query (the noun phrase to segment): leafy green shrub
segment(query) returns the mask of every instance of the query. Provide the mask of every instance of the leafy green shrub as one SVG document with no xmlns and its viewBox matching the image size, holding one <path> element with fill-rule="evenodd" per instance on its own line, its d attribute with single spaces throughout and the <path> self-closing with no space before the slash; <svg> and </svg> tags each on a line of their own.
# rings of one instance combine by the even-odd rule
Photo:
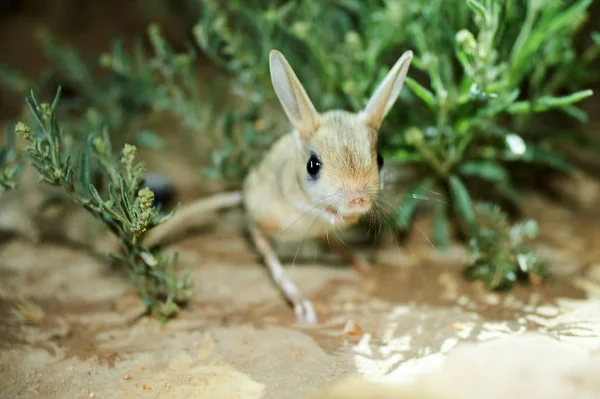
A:
<svg viewBox="0 0 600 399">
<path fill-rule="evenodd" d="M 586 122 L 586 114 L 574 105 L 593 94 L 590 90 L 575 91 L 599 76 L 589 65 L 600 54 L 600 35 L 593 33 L 590 47 L 581 54 L 576 51 L 575 40 L 588 15 L 591 0 L 525 0 L 435 0 L 362 2 L 349 0 L 317 1 L 203 1 L 203 17 L 193 30 L 197 43 L 219 66 L 232 73 L 235 92 L 253 104 L 263 105 L 273 98 L 268 69 L 268 54 L 273 47 L 282 51 L 290 61 L 318 109 L 347 108 L 357 111 L 363 107 L 377 84 L 404 50 L 413 49 L 416 54 L 399 104 L 393 109 L 382 127 L 381 144 L 384 157 L 399 164 L 411 164 L 419 170 L 421 178 L 404 196 L 395 213 L 397 227 L 407 228 L 420 201 L 432 191 L 445 193 L 446 201 L 436 201 L 433 214 L 436 243 L 443 248 L 449 241 L 449 216 L 456 216 L 462 231 L 476 241 L 482 238 L 472 202 L 472 183 L 484 180 L 500 195 L 518 204 L 519 192 L 511 164 L 536 164 L 566 173 L 576 170 L 555 150 L 562 142 L 575 136 L 574 132 L 562 134 L 547 127 L 541 130 L 535 116 L 556 109 L 582 122 Z M 486 279 L 480 272 L 475 277 Z"/>
<path fill-rule="evenodd" d="M 113 85 L 128 84 L 132 87 L 128 90 L 146 106 L 157 111 L 167 111 L 181 118 L 184 130 L 200 131 L 206 128 L 207 124 L 203 119 L 199 118 L 198 111 L 202 109 L 198 91 L 198 82 L 192 68 L 195 55 L 192 49 L 185 53 L 176 53 L 165 40 L 160 31 L 159 25 L 151 25 L 148 29 L 147 34 L 153 55 L 144 48 L 142 38 L 138 36 L 134 42 L 132 54 L 128 54 L 124 49 L 122 39 L 116 42 L 111 53 L 103 53 L 100 57 L 100 63 L 114 80 Z"/>
<path fill-rule="evenodd" d="M 121 253 L 110 254 L 118 261 L 127 266 L 136 289 L 141 296 L 144 304 L 161 322 L 177 313 L 178 305 L 186 302 L 191 294 L 191 282 L 187 276 L 181 278 L 176 275 L 176 258 L 171 260 L 161 251 L 150 251 L 144 244 L 144 237 L 148 230 L 169 219 L 175 212 L 176 208 L 167 215 L 159 215 L 159 209 L 153 207 L 154 194 L 148 187 L 140 189 L 145 168 L 143 163 L 135 163 L 136 146 L 126 144 L 121 152 L 113 154 L 111 142 L 106 130 L 101 135 L 89 134 L 86 145 L 79 151 L 77 159 L 73 159 L 72 154 L 63 143 L 70 133 L 62 130 L 56 118 L 55 112 L 60 96 L 60 87 L 52 104 L 38 103 L 32 91 L 26 101 L 38 125 L 33 130 L 22 122 L 16 125 L 16 132 L 30 143 L 24 150 L 38 174 L 40 181 L 53 186 L 62 187 L 73 203 L 84 208 L 105 225 L 118 239 L 121 247 Z"/>
<path fill-rule="evenodd" d="M 270 144 L 269 135 L 264 133 L 272 127 L 267 123 L 261 123 L 260 108 L 255 106 L 244 107 L 240 110 L 222 107 L 223 93 L 229 90 L 229 85 L 222 77 L 213 81 L 206 94 L 201 95 L 194 65 L 197 55 L 194 48 L 188 47 L 187 52 L 177 53 L 165 40 L 158 25 L 152 23 L 146 32 L 154 54 L 146 55 L 139 45 L 134 48 L 133 56 L 128 55 L 118 42 L 112 53 L 106 53 L 101 56 L 101 64 L 124 82 L 140 80 L 136 87 L 143 87 L 145 91 L 140 96 L 148 99 L 148 106 L 155 111 L 162 112 L 175 116 L 180 120 L 181 124 L 178 128 L 181 134 L 203 134 L 208 141 L 211 164 L 203 170 L 205 175 L 239 184 L 248 168 L 254 163 L 264 149 Z"/>
<path fill-rule="evenodd" d="M 90 131 L 97 131 L 106 125 L 115 139 L 125 135 L 125 140 L 132 140 L 137 144 L 159 149 L 162 142 L 153 131 L 133 131 L 131 136 L 129 127 L 144 116 L 157 96 L 157 83 L 153 65 L 146 53 L 143 41 L 139 38 L 134 38 L 132 56 L 125 57 L 124 40 L 117 40 L 114 44 L 111 55 L 105 54 L 91 61 L 83 58 L 73 47 L 56 39 L 50 32 L 43 28 L 38 31 L 36 36 L 49 64 L 38 77 L 27 77 L 5 66 L 0 66 L 0 84 L 11 90 L 25 95 L 31 89 L 46 95 L 53 95 L 57 82 L 69 90 L 69 96 L 65 96 L 58 111 L 64 126 L 68 127 L 74 150 L 84 145 Z"/>
</svg>

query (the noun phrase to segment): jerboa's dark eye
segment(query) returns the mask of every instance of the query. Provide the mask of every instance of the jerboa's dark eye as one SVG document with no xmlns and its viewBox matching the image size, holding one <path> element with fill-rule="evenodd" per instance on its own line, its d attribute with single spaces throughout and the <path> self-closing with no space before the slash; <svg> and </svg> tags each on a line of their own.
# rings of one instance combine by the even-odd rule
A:
<svg viewBox="0 0 600 399">
<path fill-rule="evenodd" d="M 384 163 L 384 159 L 382 155 L 378 151 L 377 156 L 377 162 L 378 168 L 380 171 L 383 167 Z"/>
<path fill-rule="evenodd" d="M 322 166 L 322 164 L 318 157 L 314 154 L 311 154 L 311 155 L 307 163 L 307 171 L 310 176 L 314 178 L 316 178 Z"/>
</svg>

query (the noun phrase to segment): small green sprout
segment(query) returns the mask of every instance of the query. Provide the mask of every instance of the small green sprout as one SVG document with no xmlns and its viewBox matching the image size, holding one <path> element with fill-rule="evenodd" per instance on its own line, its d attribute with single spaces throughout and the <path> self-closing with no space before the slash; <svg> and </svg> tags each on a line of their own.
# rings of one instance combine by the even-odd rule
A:
<svg viewBox="0 0 600 399">
<path fill-rule="evenodd" d="M 538 233 L 538 224 L 533 220 L 525 220 L 510 226 L 507 217 L 496 204 L 480 203 L 476 207 L 476 212 L 479 220 L 477 232 L 469 239 L 470 260 L 464 275 L 469 279 L 483 281 L 488 288 L 496 290 L 510 290 L 519 281 L 524 281 L 536 283 L 549 281 L 552 277 L 544 260 L 539 257 L 529 243 L 536 238 Z"/>
</svg>

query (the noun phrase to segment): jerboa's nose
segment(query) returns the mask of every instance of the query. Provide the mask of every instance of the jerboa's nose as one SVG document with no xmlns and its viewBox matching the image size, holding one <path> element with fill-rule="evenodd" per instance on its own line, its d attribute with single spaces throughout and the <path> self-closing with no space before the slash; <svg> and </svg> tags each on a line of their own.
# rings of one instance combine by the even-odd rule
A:
<svg viewBox="0 0 600 399">
<path fill-rule="evenodd" d="M 349 197 L 348 203 L 348 207 L 362 207 L 369 203 L 369 199 L 365 192 L 358 191 L 360 192 L 355 192 L 350 194 Z"/>
</svg>

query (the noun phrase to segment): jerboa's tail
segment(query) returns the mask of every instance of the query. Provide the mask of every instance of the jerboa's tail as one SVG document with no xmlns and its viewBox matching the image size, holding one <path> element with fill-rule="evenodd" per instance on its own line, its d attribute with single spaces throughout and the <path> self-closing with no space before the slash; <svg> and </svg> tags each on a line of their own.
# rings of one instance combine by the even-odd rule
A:
<svg viewBox="0 0 600 399">
<path fill-rule="evenodd" d="M 176 211 L 172 218 L 157 226 L 153 229 L 149 231 L 145 239 L 145 244 L 150 247 L 155 247 L 161 245 L 171 236 L 176 232 L 180 232 L 186 229 L 193 227 L 197 228 L 215 221 L 216 216 L 215 212 L 223 209 L 236 207 L 242 204 L 242 195 L 241 191 L 230 192 L 217 194 L 209 197 L 203 198 L 182 206 Z"/>
</svg>

